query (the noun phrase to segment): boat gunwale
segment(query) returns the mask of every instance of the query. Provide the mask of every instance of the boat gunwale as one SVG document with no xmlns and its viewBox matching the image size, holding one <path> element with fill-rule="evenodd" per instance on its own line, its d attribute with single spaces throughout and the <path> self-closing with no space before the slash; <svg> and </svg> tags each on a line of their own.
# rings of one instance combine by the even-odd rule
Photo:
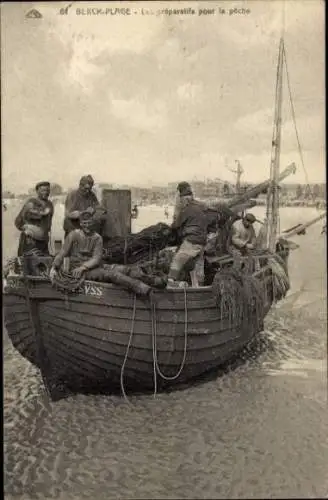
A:
<svg viewBox="0 0 328 500">
<path fill-rule="evenodd" d="M 194 287 L 189 286 L 185 288 L 183 287 L 159 289 L 153 288 L 154 293 L 158 294 L 169 293 L 184 293 L 185 290 L 190 292 L 194 292 L 198 293 L 206 291 L 211 291 L 212 287 L 211 285 L 204 286 Z M 51 284 L 50 279 L 39 276 L 25 275 L 27 276 L 17 275 L 10 275 L 7 279 L 7 283 L 12 278 L 21 281 L 23 286 L 26 279 L 30 282 L 45 284 L 47 285 Z M 112 290 L 124 290 L 123 288 L 117 285 L 111 283 L 101 282 L 90 280 L 85 280 L 83 284 L 91 284 L 95 286 L 101 286 L 107 289 Z M 4 295 L 10 295 L 13 291 L 13 289 L 7 285 L 4 290 Z M 133 293 L 126 290 L 128 294 L 129 293 Z"/>
</svg>

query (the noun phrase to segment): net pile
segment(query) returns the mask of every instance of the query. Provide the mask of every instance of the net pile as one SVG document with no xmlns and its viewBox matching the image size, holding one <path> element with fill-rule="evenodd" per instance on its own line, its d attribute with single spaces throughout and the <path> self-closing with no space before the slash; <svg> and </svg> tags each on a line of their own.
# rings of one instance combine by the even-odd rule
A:
<svg viewBox="0 0 328 500">
<path fill-rule="evenodd" d="M 268 259 L 268 264 L 270 267 L 272 272 L 273 288 L 273 295 L 274 301 L 278 301 L 285 297 L 287 293 L 290 288 L 290 281 L 288 275 L 288 271 L 287 266 L 283 259 L 279 255 L 275 254 Z"/>
<path fill-rule="evenodd" d="M 149 294 L 153 288 L 162 289 L 166 287 L 167 281 L 166 277 L 156 276 L 147 274 L 138 266 L 128 266 L 112 264 L 113 265 L 104 265 L 104 267 L 93 269 L 83 274 L 80 278 L 76 278 L 70 273 L 65 272 L 61 270 L 52 278 L 52 286 L 58 290 L 69 294 L 78 293 L 83 285 L 85 280 L 89 280 L 104 283 L 110 283 L 115 284 L 126 290 L 131 291 L 140 296 L 145 296 Z"/>
<path fill-rule="evenodd" d="M 6 262 L 4 266 L 2 276 L 6 278 L 11 274 L 32 274 L 30 267 L 30 263 L 31 259 L 34 259 L 38 257 L 43 257 L 43 253 L 37 248 L 33 248 L 25 252 L 23 256 L 19 257 L 15 257 L 9 258 Z M 43 272 L 38 275 L 47 275 Z"/>
<path fill-rule="evenodd" d="M 125 237 L 116 237 L 104 242 L 104 247 L 103 256 L 104 262 L 114 264 L 132 264 L 150 259 L 160 250 L 168 246 L 173 246 L 176 242 L 176 233 L 172 230 L 170 226 L 164 223 L 158 223 L 158 224 L 148 227 L 138 233 L 129 235 Z"/>
<path fill-rule="evenodd" d="M 217 203 L 215 207 L 207 207 L 205 212 L 206 218 L 207 228 L 208 232 L 214 232 L 218 229 L 229 231 L 231 226 L 234 221 L 240 218 L 237 214 L 233 212 L 230 208 L 225 205 L 221 203 Z"/>
<path fill-rule="evenodd" d="M 251 275 L 244 273 L 233 268 L 227 268 L 216 273 L 212 285 L 212 290 L 218 307 L 220 311 L 221 319 L 228 318 L 230 327 L 240 327 L 244 330 L 251 330 L 258 331 L 263 328 L 264 310 L 264 302 L 265 292 L 263 283 Z"/>
<path fill-rule="evenodd" d="M 265 263 L 262 259 L 262 266 L 267 265 L 271 269 L 272 277 L 273 301 L 276 302 L 280 300 L 285 297 L 287 293 L 290 288 L 290 281 L 288 272 L 287 257 L 285 249 L 283 249 L 275 254 L 271 254 L 268 250 L 261 251 L 261 255 L 265 255 Z M 285 258 L 282 257 L 284 254 Z"/>
</svg>

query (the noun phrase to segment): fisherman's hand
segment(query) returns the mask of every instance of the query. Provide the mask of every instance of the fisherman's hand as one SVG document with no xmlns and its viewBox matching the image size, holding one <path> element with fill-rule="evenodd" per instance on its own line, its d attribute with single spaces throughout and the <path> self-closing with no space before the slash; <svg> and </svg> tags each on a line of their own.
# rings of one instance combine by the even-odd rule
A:
<svg viewBox="0 0 328 500">
<path fill-rule="evenodd" d="M 96 211 L 93 207 L 89 206 L 91 207 L 88 207 L 85 211 L 85 212 L 91 214 L 89 215 L 94 215 Z"/>
<path fill-rule="evenodd" d="M 42 215 L 44 216 L 49 214 L 50 213 L 50 209 L 51 208 L 47 207 L 41 212 L 41 216 Z"/>
<path fill-rule="evenodd" d="M 86 268 L 83 266 L 79 266 L 81 267 L 78 267 L 72 271 L 72 273 L 73 277 L 78 279 L 81 278 L 82 274 L 86 271 Z"/>
<path fill-rule="evenodd" d="M 69 218 L 72 219 L 78 219 L 80 215 L 80 211 L 76 210 L 74 211 L 69 214 Z"/>
<path fill-rule="evenodd" d="M 253 250 L 255 248 L 253 244 L 247 243 L 246 245 L 246 249 L 251 250 Z"/>
<path fill-rule="evenodd" d="M 57 275 L 58 274 L 56 269 L 52 267 L 50 270 L 49 277 L 50 275 L 50 280 L 53 281 Z"/>
</svg>

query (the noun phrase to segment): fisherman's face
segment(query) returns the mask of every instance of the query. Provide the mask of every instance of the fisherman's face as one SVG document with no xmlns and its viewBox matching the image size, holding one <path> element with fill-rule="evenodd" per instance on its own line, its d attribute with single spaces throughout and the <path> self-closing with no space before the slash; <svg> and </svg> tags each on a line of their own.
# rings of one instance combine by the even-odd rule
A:
<svg viewBox="0 0 328 500">
<path fill-rule="evenodd" d="M 83 194 L 89 194 L 91 192 L 93 185 L 91 182 L 85 182 L 81 184 L 80 185 L 80 189 Z"/>
<path fill-rule="evenodd" d="M 91 234 L 94 230 L 94 222 L 91 220 L 86 219 L 88 220 L 83 220 L 80 222 L 80 226 L 82 230 L 86 235 Z"/>
<path fill-rule="evenodd" d="M 49 198 L 50 192 L 50 188 L 46 186 L 40 186 L 37 191 L 38 197 L 43 200 L 47 200 Z"/>
</svg>

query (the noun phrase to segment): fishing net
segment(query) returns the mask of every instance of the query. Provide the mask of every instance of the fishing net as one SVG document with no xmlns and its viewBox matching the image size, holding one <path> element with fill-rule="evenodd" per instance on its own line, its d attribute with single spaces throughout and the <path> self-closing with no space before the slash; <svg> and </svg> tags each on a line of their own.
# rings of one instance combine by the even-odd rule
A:
<svg viewBox="0 0 328 500">
<path fill-rule="evenodd" d="M 278 255 L 276 254 L 268 258 L 268 264 L 270 267 L 272 274 L 273 298 L 274 302 L 278 301 L 285 297 L 287 293 L 290 288 L 290 282 L 287 270 L 287 266 L 283 259 Z"/>
<path fill-rule="evenodd" d="M 19 262 L 17 257 L 12 257 L 14 258 L 9 258 L 6 262 L 3 268 L 2 275 L 5 279 L 11 274 L 20 274 L 21 272 L 21 265 L 19 265 Z"/>
<path fill-rule="evenodd" d="M 222 203 L 218 203 L 215 207 L 207 207 L 206 211 L 205 211 L 207 227 L 208 232 L 216 231 L 217 229 L 221 229 L 221 230 L 225 228 L 228 233 L 231 226 L 231 224 L 236 220 L 241 218 L 228 207 Z"/>
<path fill-rule="evenodd" d="M 212 283 L 212 289 L 221 318 L 228 318 L 230 327 L 238 327 L 249 330 L 257 330 L 262 329 L 264 316 L 264 300 L 265 294 L 263 282 L 249 274 L 244 274 L 243 272 L 233 268 L 227 268 L 217 272 Z"/>
<path fill-rule="evenodd" d="M 75 278 L 72 274 L 61 270 L 52 278 L 52 286 L 58 290 L 68 294 L 72 294 L 80 292 L 85 280 L 89 280 L 104 283 L 112 283 L 117 285 L 126 290 L 131 291 L 138 295 L 142 296 L 149 295 L 152 288 L 162 289 L 166 287 L 167 281 L 166 276 L 156 276 L 146 273 L 138 266 L 128 266 L 112 264 L 113 265 L 105 265 L 102 267 L 96 268 L 85 273 L 79 278 Z"/>
<path fill-rule="evenodd" d="M 43 252 L 37 248 L 33 248 L 25 252 L 23 256 L 9 258 L 6 262 L 3 269 L 3 277 L 7 278 L 9 274 L 47 276 L 49 272 L 49 266 L 52 260 L 51 256 L 44 256 Z"/>
<path fill-rule="evenodd" d="M 125 237 L 115 237 L 104 242 L 103 258 L 106 263 L 115 264 L 132 264 L 144 261 L 149 260 L 160 250 L 166 247 L 176 244 L 176 240 L 177 236 L 175 231 L 168 225 L 164 223 L 158 223 L 158 224 L 148 227 L 138 233 L 129 235 Z"/>
<path fill-rule="evenodd" d="M 267 250 L 261 251 L 262 260 L 261 261 L 261 267 L 267 266 L 270 268 L 272 277 L 272 283 L 273 301 L 276 302 L 280 300 L 285 297 L 287 293 L 290 288 L 290 282 L 287 263 L 288 251 L 286 254 L 286 249 L 282 248 L 280 242 L 278 246 L 279 251 L 274 254 L 271 253 Z"/>
<path fill-rule="evenodd" d="M 150 226 L 135 234 L 131 234 L 125 237 L 121 236 L 112 238 L 104 241 L 104 245 L 103 256 L 104 262 L 111 264 L 133 264 L 151 260 L 155 257 L 158 252 L 168 247 L 176 246 L 179 243 L 178 238 L 178 233 L 168 225 L 164 223 L 158 223 L 158 224 Z M 227 239 L 231 225 L 238 217 L 227 207 L 221 205 L 216 209 L 209 208 L 205 210 L 207 229 L 208 232 L 220 229 L 222 252 L 224 247 L 224 243 Z"/>
</svg>

